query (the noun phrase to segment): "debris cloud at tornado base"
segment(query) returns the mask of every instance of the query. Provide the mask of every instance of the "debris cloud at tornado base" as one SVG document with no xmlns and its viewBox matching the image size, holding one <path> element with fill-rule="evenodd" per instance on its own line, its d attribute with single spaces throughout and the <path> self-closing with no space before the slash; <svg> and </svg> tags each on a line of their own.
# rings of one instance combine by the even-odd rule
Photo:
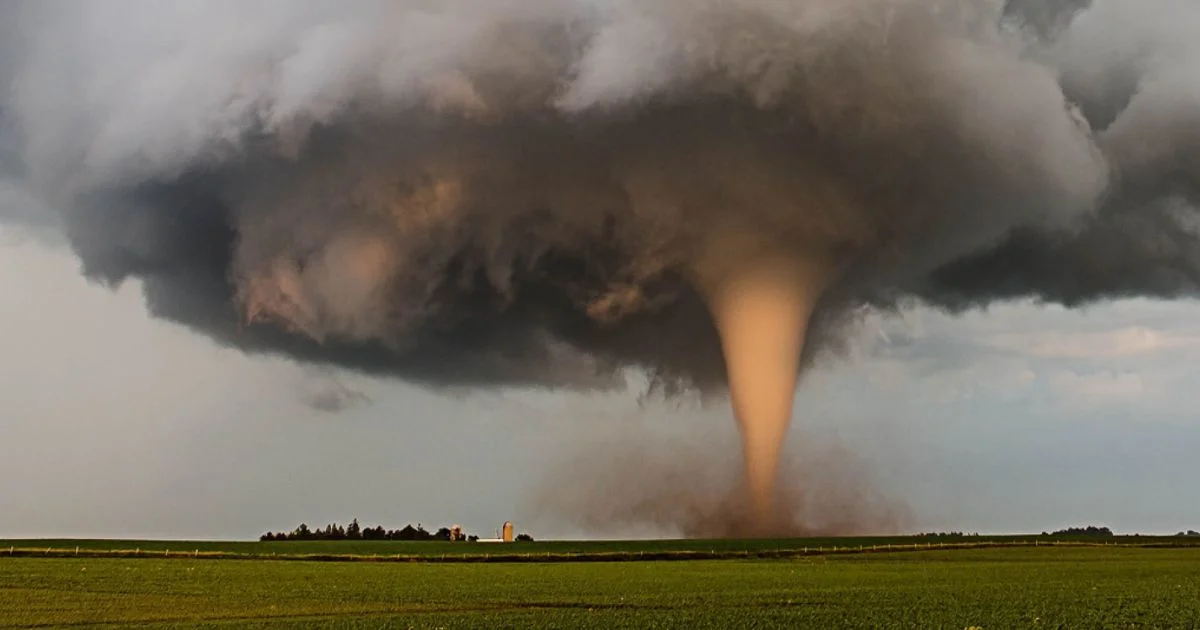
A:
<svg viewBox="0 0 1200 630">
<path fill-rule="evenodd" d="M 790 418 L 798 361 L 835 347 L 840 329 L 863 306 L 886 309 L 911 299 L 953 310 L 1021 296 L 1074 305 L 1120 296 L 1190 297 L 1200 277 L 1200 223 L 1195 203 L 1200 172 L 1200 6 L 1185 0 L 1010 1 L 978 0 L 439 0 L 212 0 L 77 2 L 66 0 L 9 0 L 0 5 L 0 166 L 31 202 L 0 206 L 0 218 L 60 232 L 95 282 L 141 281 L 149 311 L 229 346 L 438 386 L 620 389 L 628 369 L 640 370 L 664 393 L 730 391 L 742 430 L 751 513 L 770 522 L 780 444 Z"/>
<path fill-rule="evenodd" d="M 564 445 L 550 460 L 542 478 L 532 486 L 521 508 L 540 526 L 569 526 L 593 536 L 624 536 L 632 532 L 644 537 L 724 538 L 754 536 L 786 537 L 817 536 L 893 535 L 912 531 L 921 522 L 910 506 L 892 496 L 871 461 L 828 434 L 807 432 L 802 440 L 781 452 L 778 486 L 770 518 L 765 521 L 752 504 L 754 500 L 739 483 L 739 462 L 731 442 L 711 436 L 686 439 L 646 436 L 645 431 L 630 430 L 618 420 L 622 432 L 604 429 L 588 432 L 587 444 Z"/>
</svg>

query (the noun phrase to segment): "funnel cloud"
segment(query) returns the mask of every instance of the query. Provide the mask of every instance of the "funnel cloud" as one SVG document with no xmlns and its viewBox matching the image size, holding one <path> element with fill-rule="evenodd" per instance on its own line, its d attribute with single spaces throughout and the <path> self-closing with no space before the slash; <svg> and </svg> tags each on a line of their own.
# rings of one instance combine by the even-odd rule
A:
<svg viewBox="0 0 1200 630">
<path fill-rule="evenodd" d="M 14 191 L 0 217 L 66 239 L 89 279 L 114 286 L 139 279 L 150 312 L 232 348 L 439 386 L 615 389 L 630 369 L 648 374 L 656 391 L 730 392 L 743 435 L 751 510 L 767 523 L 800 364 L 836 347 L 839 331 L 864 307 L 887 309 L 912 300 L 955 311 L 1021 296 L 1072 305 L 1135 295 L 1171 298 L 1195 294 L 1200 273 L 1200 224 L 1195 203 L 1200 175 L 1200 6 L 1184 0 L 1009 1 L 987 0 L 493 0 L 262 0 L 121 0 L 83 4 L 69 0 L 8 0 L 0 4 L 0 166 Z"/>
</svg>

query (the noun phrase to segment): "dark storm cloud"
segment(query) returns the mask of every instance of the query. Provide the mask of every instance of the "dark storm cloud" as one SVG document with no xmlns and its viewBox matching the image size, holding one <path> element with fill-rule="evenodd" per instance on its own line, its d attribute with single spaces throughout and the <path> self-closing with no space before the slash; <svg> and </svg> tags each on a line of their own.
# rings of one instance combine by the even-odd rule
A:
<svg viewBox="0 0 1200 630">
<path fill-rule="evenodd" d="M 817 349 L 836 341 L 836 325 L 860 303 L 888 304 L 911 295 L 954 309 L 1027 294 L 1071 304 L 1121 295 L 1180 295 L 1194 292 L 1198 268 L 1193 198 L 1199 142 L 1200 8 L 1166 0 L 1042 3 L 942 0 L 825 0 L 657 1 L 594 0 L 201 2 L 11 0 L 1 4 L 0 37 L 0 164 L 55 214 L 89 278 L 112 284 L 140 278 L 150 311 L 232 347 L 436 384 L 520 384 L 600 388 L 619 386 L 622 367 L 643 367 L 664 387 L 717 385 L 724 379 L 720 345 L 694 284 L 700 269 L 721 265 L 716 244 L 733 228 L 797 251 L 829 252 L 843 268 L 820 313 Z"/>
<path fill-rule="evenodd" d="M 1073 306 L 1106 299 L 1137 296 L 1176 298 L 1195 295 L 1200 287 L 1200 217 L 1195 206 L 1200 182 L 1200 89 L 1200 48 L 1194 35 L 1200 32 L 1200 8 L 1191 3 L 1170 1 L 1140 3 L 1136 2 L 1073 2 L 1058 15 L 1073 15 L 1072 25 L 1039 52 L 1059 68 L 1065 93 L 1087 118 L 1098 145 L 1105 152 L 1113 172 L 1109 190 L 1094 212 L 1067 232 L 1049 232 L 1026 228 L 1017 229 L 998 246 L 957 259 L 922 281 L 918 293 L 935 303 L 963 307 L 1005 298 L 1029 296 Z"/>
</svg>

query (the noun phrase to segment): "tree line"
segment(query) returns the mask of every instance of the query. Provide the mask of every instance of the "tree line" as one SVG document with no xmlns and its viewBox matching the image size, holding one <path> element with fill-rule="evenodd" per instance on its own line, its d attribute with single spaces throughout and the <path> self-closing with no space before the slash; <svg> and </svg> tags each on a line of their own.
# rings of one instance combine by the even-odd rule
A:
<svg viewBox="0 0 1200 630">
<path fill-rule="evenodd" d="M 1087 536 L 1105 538 L 1116 536 L 1109 527 L 1101 527 L 1089 526 L 1070 528 L 1056 531 L 1048 535 L 1059 536 Z M 1174 535 L 1177 537 L 1200 537 L 1200 532 L 1190 529 L 1186 531 L 1181 531 Z M 1042 535 L 1047 535 L 1044 531 Z M 1139 534 L 1133 534 L 1135 537 Z"/>
<path fill-rule="evenodd" d="M 1083 536 L 1097 538 L 1109 538 L 1117 536 L 1109 527 L 1087 526 L 1085 527 L 1072 527 L 1049 532 L 1045 531 L 1041 532 L 1041 536 L 1050 537 L 1063 537 L 1067 536 L 1076 537 Z M 916 534 L 917 538 L 959 538 L 980 537 L 978 532 L 966 533 L 959 531 L 951 531 L 949 532 L 932 532 Z M 1200 537 L 1200 532 L 1192 530 L 1178 532 L 1175 536 L 1180 537 Z"/>
<path fill-rule="evenodd" d="M 1103 538 L 1110 538 L 1116 535 L 1107 527 L 1086 526 L 1088 527 L 1075 527 L 1054 531 L 1049 535 L 1056 536 L 1083 536 Z"/>
<path fill-rule="evenodd" d="M 458 541 L 473 542 L 478 541 L 479 537 L 475 535 L 467 535 L 460 531 L 447 527 L 441 527 L 433 532 L 428 531 L 419 522 L 415 528 L 411 523 L 398 530 L 385 529 L 382 525 L 363 528 L 355 518 L 350 524 L 344 527 L 336 523 L 327 524 L 324 528 L 311 529 L 304 522 L 290 532 L 268 532 L 259 537 L 261 542 L 286 541 L 380 540 L 407 541 Z M 517 541 L 532 542 L 533 538 L 527 534 L 523 533 L 515 537 Z"/>
</svg>

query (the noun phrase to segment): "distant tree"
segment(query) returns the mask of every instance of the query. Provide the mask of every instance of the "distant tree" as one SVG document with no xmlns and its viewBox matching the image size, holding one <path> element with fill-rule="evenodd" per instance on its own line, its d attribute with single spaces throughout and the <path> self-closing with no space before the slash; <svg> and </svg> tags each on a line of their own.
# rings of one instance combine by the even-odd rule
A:
<svg viewBox="0 0 1200 630">
<path fill-rule="evenodd" d="M 470 535 L 466 538 L 468 542 L 477 542 L 480 538 L 476 535 Z"/>
<path fill-rule="evenodd" d="M 314 531 L 303 523 L 290 533 L 276 532 L 269 531 L 259 537 L 259 541 L 314 540 L 332 541 L 341 540 L 393 540 L 416 541 L 450 540 L 452 530 L 447 527 L 438 528 L 435 533 L 431 533 L 420 524 L 415 527 L 410 524 L 399 530 L 388 530 L 381 525 L 365 528 L 355 519 L 345 528 L 337 523 L 330 523 L 323 527 Z"/>
<path fill-rule="evenodd" d="M 1082 536 L 1106 538 L 1115 536 L 1111 529 L 1106 527 L 1087 526 L 1089 527 L 1081 527 L 1069 528 L 1053 532 L 1053 536 Z"/>
<path fill-rule="evenodd" d="M 515 540 L 519 542 L 534 542 L 533 537 L 526 533 L 522 533 L 516 536 Z"/>
<path fill-rule="evenodd" d="M 314 536 L 305 523 L 301 523 L 293 532 L 289 538 L 293 540 L 311 540 Z"/>
</svg>

